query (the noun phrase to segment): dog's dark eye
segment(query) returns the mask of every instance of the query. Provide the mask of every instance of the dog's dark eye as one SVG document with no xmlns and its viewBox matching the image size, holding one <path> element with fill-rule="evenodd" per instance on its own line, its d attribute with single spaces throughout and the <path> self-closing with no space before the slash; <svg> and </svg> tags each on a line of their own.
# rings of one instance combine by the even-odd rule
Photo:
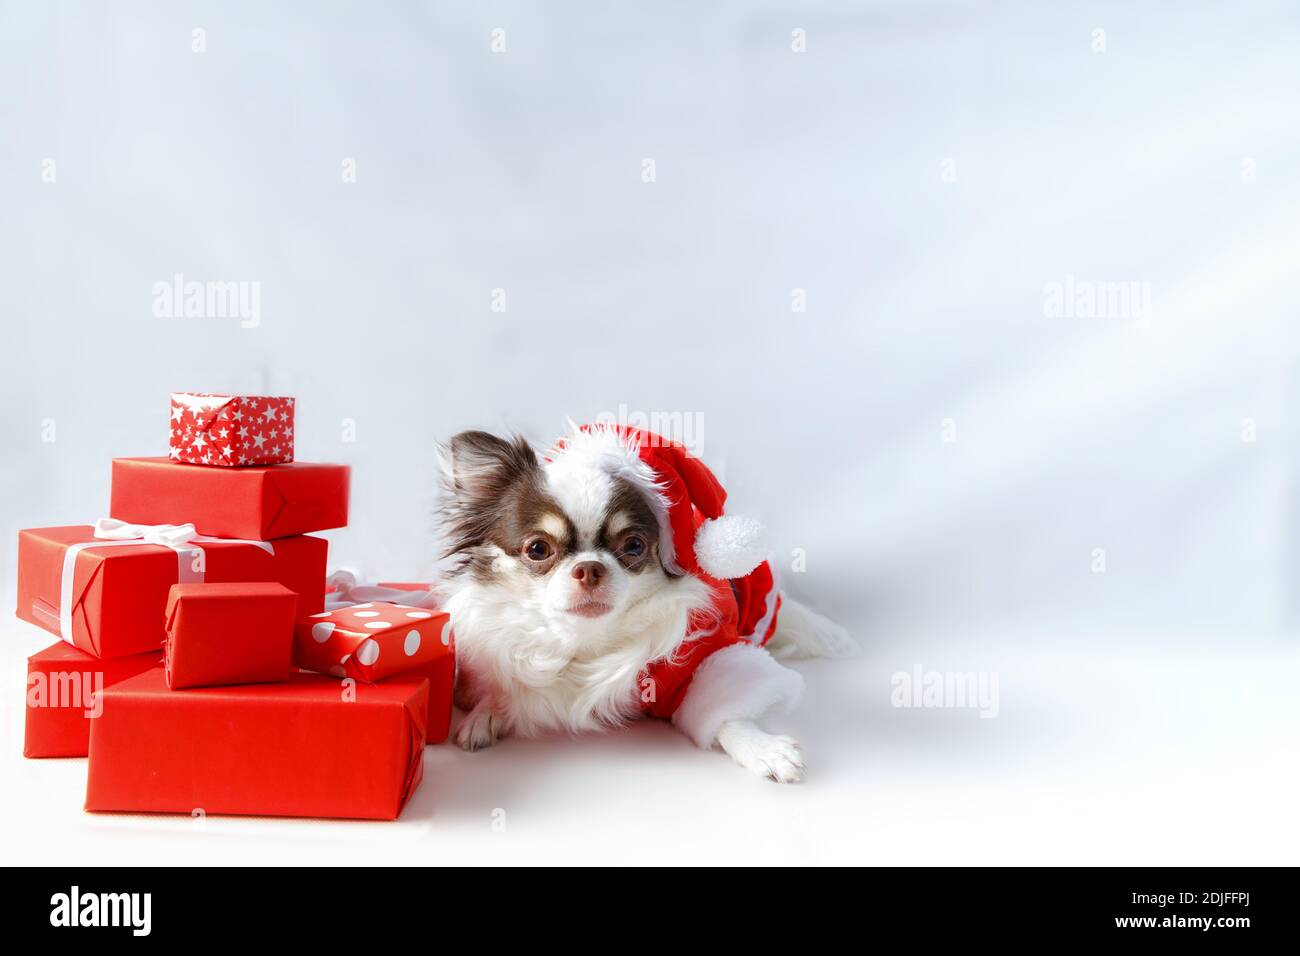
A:
<svg viewBox="0 0 1300 956">
<path fill-rule="evenodd" d="M 546 560 L 552 555 L 552 549 L 549 543 L 543 539 L 535 539 L 527 543 L 524 550 L 525 555 L 531 560 L 537 562 L 541 562 Z"/>
<path fill-rule="evenodd" d="M 632 535 L 625 539 L 622 546 L 622 554 L 628 557 L 637 557 L 643 554 L 646 548 L 646 543 L 644 539 L 636 535 Z"/>
</svg>

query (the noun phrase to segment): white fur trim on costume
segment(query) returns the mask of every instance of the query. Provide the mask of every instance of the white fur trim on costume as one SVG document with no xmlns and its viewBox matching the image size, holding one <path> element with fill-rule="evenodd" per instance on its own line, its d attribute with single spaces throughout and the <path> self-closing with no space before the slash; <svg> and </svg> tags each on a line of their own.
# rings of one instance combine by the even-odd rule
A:
<svg viewBox="0 0 1300 956">
<path fill-rule="evenodd" d="M 717 579 L 732 579 L 744 577 L 760 565 L 767 555 L 766 533 L 762 524 L 753 518 L 741 515 L 723 515 L 716 519 L 706 520 L 697 531 L 694 544 L 696 561 L 707 574 Z"/>
<path fill-rule="evenodd" d="M 796 703 L 802 692 L 804 684 L 802 675 L 777 663 L 766 650 L 750 644 L 734 644 L 712 654 L 696 670 L 683 701 L 672 717 L 672 722 L 699 746 L 706 749 L 715 743 L 719 727 L 727 720 L 756 718 L 774 707 L 788 707 Z"/>
</svg>

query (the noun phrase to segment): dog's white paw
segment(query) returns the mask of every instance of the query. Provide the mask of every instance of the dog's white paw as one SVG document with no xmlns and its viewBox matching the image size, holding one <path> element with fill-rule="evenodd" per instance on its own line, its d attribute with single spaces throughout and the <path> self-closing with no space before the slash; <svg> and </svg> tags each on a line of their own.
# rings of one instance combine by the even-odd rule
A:
<svg viewBox="0 0 1300 956">
<path fill-rule="evenodd" d="M 742 764 L 755 773 L 781 783 L 799 782 L 804 778 L 805 766 L 800 746 L 794 738 L 784 735 L 770 735 L 766 742 L 754 748 L 748 760 Z"/>
<path fill-rule="evenodd" d="M 464 750 L 471 752 L 491 746 L 497 740 L 505 734 L 505 725 L 503 719 L 489 708 L 475 707 L 462 721 L 457 729 L 456 738 L 457 744 Z"/>
<path fill-rule="evenodd" d="M 800 746 L 794 738 L 784 735 L 769 734 L 750 721 L 732 720 L 724 723 L 718 732 L 718 743 L 738 764 L 756 774 L 781 783 L 793 783 L 803 779 L 805 768 Z"/>
</svg>

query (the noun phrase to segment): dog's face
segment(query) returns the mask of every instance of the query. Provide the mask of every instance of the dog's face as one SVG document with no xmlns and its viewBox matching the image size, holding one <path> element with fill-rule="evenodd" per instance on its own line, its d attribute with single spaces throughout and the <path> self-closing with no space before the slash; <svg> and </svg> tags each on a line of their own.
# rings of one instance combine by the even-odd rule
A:
<svg viewBox="0 0 1300 956">
<path fill-rule="evenodd" d="M 609 629 L 630 609 L 672 586 L 677 579 L 665 570 L 661 557 L 661 528 L 645 487 L 611 469 L 598 453 L 558 454 L 543 461 L 523 438 L 507 441 L 479 430 L 458 434 L 447 447 L 445 464 L 447 497 L 442 514 L 451 540 L 447 552 L 461 558 L 456 573 L 472 575 L 480 584 L 503 589 L 518 601 L 539 610 L 551 622 L 580 637 Z"/>
</svg>

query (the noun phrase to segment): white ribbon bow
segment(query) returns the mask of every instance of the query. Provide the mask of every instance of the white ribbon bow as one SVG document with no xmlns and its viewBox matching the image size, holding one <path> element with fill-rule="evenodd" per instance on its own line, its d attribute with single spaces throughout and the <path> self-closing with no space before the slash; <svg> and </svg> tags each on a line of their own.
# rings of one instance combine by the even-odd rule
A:
<svg viewBox="0 0 1300 956">
<path fill-rule="evenodd" d="M 195 526 L 191 523 L 176 525 L 166 524 L 152 525 L 130 524 L 114 518 L 99 518 L 94 527 L 94 535 L 97 539 L 118 540 L 135 540 L 139 543 L 157 544 L 172 547 L 189 542 L 197 537 Z"/>
<path fill-rule="evenodd" d="M 268 541 L 220 538 L 196 534 L 195 526 L 191 523 L 176 525 L 167 524 L 151 525 L 130 524 L 114 518 L 100 518 L 94 525 L 95 540 L 70 544 L 64 554 L 60 587 L 60 636 L 68 643 L 73 644 L 73 595 L 76 557 L 84 549 L 123 546 L 160 545 L 176 551 L 178 562 L 178 583 L 203 582 L 205 575 L 205 552 L 200 543 L 225 543 L 253 545 L 274 556 L 274 546 Z"/>
</svg>

